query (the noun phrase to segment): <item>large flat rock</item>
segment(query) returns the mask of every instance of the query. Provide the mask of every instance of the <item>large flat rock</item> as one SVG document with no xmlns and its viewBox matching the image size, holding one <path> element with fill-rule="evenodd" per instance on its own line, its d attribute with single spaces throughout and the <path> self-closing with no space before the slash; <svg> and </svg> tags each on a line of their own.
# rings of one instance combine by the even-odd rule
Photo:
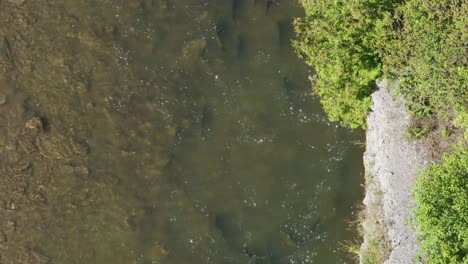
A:
<svg viewBox="0 0 468 264">
<path fill-rule="evenodd" d="M 363 203 L 368 206 L 379 195 L 381 210 L 380 216 L 387 233 L 387 239 L 392 247 L 391 253 L 385 263 L 391 264 L 396 263 L 414 263 L 414 258 L 417 254 L 420 246 L 417 242 L 414 219 L 411 211 L 415 204 L 412 198 L 411 190 L 413 189 L 417 175 L 427 164 L 430 160 L 429 152 L 424 145 L 416 140 L 409 140 L 406 134 L 410 121 L 410 117 L 404 110 L 404 104 L 402 100 L 392 98 L 390 89 L 383 80 L 379 85 L 379 90 L 372 95 L 373 104 L 372 111 L 367 118 L 368 129 L 366 137 L 367 144 L 364 160 L 367 175 L 371 175 L 375 182 L 373 186 L 377 188 L 366 188 L 366 196 Z"/>
</svg>

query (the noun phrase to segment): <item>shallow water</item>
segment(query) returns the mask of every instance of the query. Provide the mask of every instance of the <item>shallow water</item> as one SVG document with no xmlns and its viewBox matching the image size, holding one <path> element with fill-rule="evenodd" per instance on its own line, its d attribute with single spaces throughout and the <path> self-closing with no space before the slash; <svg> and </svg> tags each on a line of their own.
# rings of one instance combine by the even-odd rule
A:
<svg viewBox="0 0 468 264">
<path fill-rule="evenodd" d="M 41 187 L 41 193 L 48 202 L 43 205 L 23 206 L 11 213 L 1 213 L 4 219 L 14 219 L 19 243 L 24 243 L 51 263 L 220 263 L 348 263 L 354 260 L 344 249 L 344 244 L 356 235 L 349 227 L 354 207 L 362 198 L 362 150 L 352 142 L 363 139 L 361 133 L 347 130 L 327 121 L 316 98 L 310 96 L 309 70 L 294 54 L 289 41 L 294 37 L 291 24 L 293 18 L 304 14 L 295 1 L 234 0 L 70 1 L 64 3 L 28 2 L 13 6 L 2 33 L 10 43 L 3 47 L 10 62 L 3 64 L 12 77 L 4 92 L 10 97 L 5 107 L 23 106 L 23 117 L 40 116 L 45 126 L 44 133 L 37 136 L 43 144 L 38 146 L 43 158 L 38 160 L 28 157 L 32 165 L 29 173 Z M 63 137 L 85 147 L 84 154 L 64 156 L 58 146 L 68 146 Z M 14 258 L 16 253 L 7 253 L 3 259 Z M 48 150 L 49 142 L 59 142 Z"/>
</svg>

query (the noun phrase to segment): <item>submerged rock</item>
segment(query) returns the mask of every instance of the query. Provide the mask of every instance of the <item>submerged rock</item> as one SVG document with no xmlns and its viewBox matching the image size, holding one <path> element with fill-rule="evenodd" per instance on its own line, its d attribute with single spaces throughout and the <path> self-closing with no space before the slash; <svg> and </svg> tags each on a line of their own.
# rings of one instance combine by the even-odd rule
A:
<svg viewBox="0 0 468 264">
<path fill-rule="evenodd" d="M 75 174 L 81 177 L 87 177 L 89 175 L 89 171 L 87 167 L 83 166 L 78 166 L 74 168 L 74 170 Z"/>
<path fill-rule="evenodd" d="M 7 96 L 5 94 L 1 94 L 0 92 L 0 105 L 4 105 L 7 101 Z"/>
<path fill-rule="evenodd" d="M 25 2 L 27 1 L 25 0 L 8 0 L 6 1 L 14 4 L 19 5 L 20 5 L 24 3 Z"/>
<path fill-rule="evenodd" d="M 42 130 L 43 126 L 43 124 L 40 118 L 38 117 L 34 117 L 32 118 L 26 122 L 25 127 L 32 130 Z"/>
<path fill-rule="evenodd" d="M 16 232 L 17 226 L 17 224 L 15 220 L 11 220 L 11 219 L 7 221 L 5 227 L 5 231 L 8 233 L 12 233 Z"/>
<path fill-rule="evenodd" d="M 151 246 L 149 254 L 150 258 L 153 262 L 158 262 L 163 260 L 168 254 L 168 250 L 162 245 L 158 243 L 156 243 Z"/>
<path fill-rule="evenodd" d="M 190 59 L 194 60 L 203 55 L 203 53 L 206 48 L 207 43 L 205 39 L 201 38 L 190 41 L 186 44 L 183 49 L 182 53 L 184 58 L 190 60 Z"/>
<path fill-rule="evenodd" d="M 49 257 L 46 256 L 41 253 L 38 252 L 34 250 L 31 250 L 29 258 L 30 263 L 44 264 L 49 263 L 50 260 Z"/>
</svg>

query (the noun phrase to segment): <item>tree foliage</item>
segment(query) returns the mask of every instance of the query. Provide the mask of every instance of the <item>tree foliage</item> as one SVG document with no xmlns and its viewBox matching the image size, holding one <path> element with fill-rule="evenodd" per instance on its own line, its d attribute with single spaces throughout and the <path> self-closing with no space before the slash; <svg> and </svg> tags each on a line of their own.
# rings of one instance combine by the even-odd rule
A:
<svg viewBox="0 0 468 264">
<path fill-rule="evenodd" d="M 468 43 L 468 0 L 448 0 L 436 1 L 414 0 L 403 1 L 393 0 L 299 0 L 305 9 L 306 16 L 295 21 L 295 28 L 298 38 L 293 44 L 300 57 L 315 69 L 315 74 L 311 76 L 313 91 L 319 96 L 324 109 L 331 121 L 339 121 L 347 127 L 365 127 L 365 119 L 371 103 L 369 98 L 376 79 L 382 76 L 387 79 L 399 80 L 399 91 L 407 100 L 410 113 L 425 117 L 439 117 L 456 119 L 468 113 L 468 59 L 467 55 Z M 464 129 L 468 128 L 465 118 L 459 118 L 454 124 Z"/>
<path fill-rule="evenodd" d="M 466 112 L 468 104 L 468 22 L 468 0 L 442 0 L 438 1 L 410 0 L 399 6 L 394 13 L 392 19 L 386 21 L 387 25 L 383 28 L 387 36 L 386 44 L 379 47 L 383 60 L 385 78 L 399 79 L 399 92 L 407 99 L 411 112 L 420 116 L 438 115 L 440 117 L 446 117 L 454 114 L 456 107 L 459 111 Z"/>
<path fill-rule="evenodd" d="M 392 8 L 392 1 L 335 1 L 313 0 L 301 0 L 306 12 L 306 17 L 297 19 L 294 24 L 298 39 L 294 42 L 294 46 L 300 57 L 304 59 L 306 63 L 314 67 L 316 73 L 311 78 L 314 91 L 320 98 L 325 111 L 331 121 L 341 121 L 343 125 L 354 128 L 359 127 L 365 127 L 365 120 L 371 104 L 370 96 L 372 92 L 375 81 L 381 72 L 381 65 L 377 48 L 376 29 L 380 27 L 378 22 L 382 16 Z"/>
<path fill-rule="evenodd" d="M 414 195 L 415 199 L 418 204 L 415 214 L 417 222 L 419 234 L 419 238 L 422 242 L 422 256 L 425 263 L 468 263 L 468 154 L 468 150 L 465 146 L 460 148 L 448 154 L 444 155 L 442 163 L 431 166 L 418 178 Z"/>
</svg>

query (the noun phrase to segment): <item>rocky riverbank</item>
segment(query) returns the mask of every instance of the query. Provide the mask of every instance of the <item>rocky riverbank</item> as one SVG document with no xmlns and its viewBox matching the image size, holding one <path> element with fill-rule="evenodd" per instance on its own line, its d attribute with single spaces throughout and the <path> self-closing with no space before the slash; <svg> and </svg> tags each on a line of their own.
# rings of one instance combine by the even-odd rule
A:
<svg viewBox="0 0 468 264">
<path fill-rule="evenodd" d="M 406 132 L 410 122 L 410 117 L 405 111 L 404 103 L 392 97 L 392 89 L 383 81 L 379 84 L 379 88 L 372 96 L 373 105 L 372 110 L 367 119 L 368 128 L 366 138 L 366 151 L 364 155 L 364 163 L 366 171 L 366 191 L 364 201 L 365 207 L 363 221 L 364 242 L 361 247 L 360 263 L 413 263 L 420 247 L 416 240 L 416 234 L 414 220 L 411 211 L 414 206 L 414 202 L 411 194 L 418 172 L 426 167 L 431 158 L 428 148 L 416 140 L 409 140 Z"/>
</svg>

